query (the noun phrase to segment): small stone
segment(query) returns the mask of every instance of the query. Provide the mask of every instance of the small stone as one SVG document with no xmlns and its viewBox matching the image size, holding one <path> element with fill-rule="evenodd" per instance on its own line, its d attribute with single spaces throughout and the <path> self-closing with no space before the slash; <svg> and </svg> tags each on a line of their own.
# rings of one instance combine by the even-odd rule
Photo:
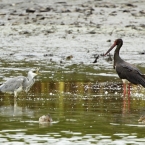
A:
<svg viewBox="0 0 145 145">
<path fill-rule="evenodd" d="M 30 8 L 26 9 L 26 12 L 29 13 L 34 13 L 35 11 L 35 9 L 33 8 Z"/>
<path fill-rule="evenodd" d="M 145 24 L 140 24 L 140 27 L 145 28 Z"/>
<path fill-rule="evenodd" d="M 145 14 L 145 11 L 143 10 L 138 12 L 141 14 Z"/>
<path fill-rule="evenodd" d="M 27 16 L 29 14 L 25 13 L 21 13 L 21 14 L 18 15 L 20 16 Z"/>
<path fill-rule="evenodd" d="M 96 34 L 95 30 L 93 30 L 88 33 L 90 34 Z"/>
<path fill-rule="evenodd" d="M 68 57 L 67 55 L 66 60 L 69 60 L 74 57 L 71 55 L 69 56 Z"/>
<path fill-rule="evenodd" d="M 42 8 L 38 10 L 41 12 L 48 12 L 52 9 L 48 7 L 46 8 Z"/>
<path fill-rule="evenodd" d="M 65 13 L 72 12 L 68 9 L 62 9 L 61 12 L 63 13 Z"/>
<path fill-rule="evenodd" d="M 127 4 L 126 5 L 126 6 L 131 7 L 136 7 L 136 6 L 130 3 L 129 3 Z"/>
<path fill-rule="evenodd" d="M 111 42 L 110 38 L 108 41 L 107 39 L 107 42 Z"/>
<path fill-rule="evenodd" d="M 139 54 L 144 55 L 145 53 L 145 51 L 141 51 L 143 52 L 139 52 Z"/>
<path fill-rule="evenodd" d="M 123 10 L 123 12 L 129 13 L 131 11 L 129 10 Z"/>
<path fill-rule="evenodd" d="M 89 15 L 88 16 L 92 14 L 92 10 L 86 10 L 85 13 L 85 15 Z"/>
</svg>

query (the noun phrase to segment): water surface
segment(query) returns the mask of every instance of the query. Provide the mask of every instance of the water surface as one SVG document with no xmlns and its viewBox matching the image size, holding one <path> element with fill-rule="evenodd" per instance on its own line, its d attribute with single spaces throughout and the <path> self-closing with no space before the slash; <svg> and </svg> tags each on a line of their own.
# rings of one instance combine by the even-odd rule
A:
<svg viewBox="0 0 145 145">
<path fill-rule="evenodd" d="M 13 95 L 0 93 L 0 144 L 13 145 L 17 144 L 54 145 L 87 145 L 91 144 L 106 145 L 131 144 L 144 145 L 145 141 L 144 132 L 145 124 L 137 122 L 139 118 L 145 111 L 145 92 L 144 88 L 131 85 L 130 91 L 124 95 L 122 83 L 113 68 L 113 49 L 109 56 L 104 57 L 101 55 L 107 51 L 116 38 L 122 38 L 124 43 L 121 49 L 120 56 L 126 61 L 137 66 L 145 74 L 144 64 L 145 56 L 144 45 L 145 47 L 145 22 L 144 1 L 119 1 L 115 0 L 111 1 L 77 0 L 69 0 L 63 2 L 59 0 L 52 1 L 40 0 L 35 1 L 1 0 L 0 19 L 0 84 L 9 78 L 21 75 L 26 76 L 29 69 L 39 67 L 41 74 L 36 78 L 36 82 L 27 95 L 24 92 L 20 93 L 15 102 Z M 39 124 L 38 120 L 40 116 L 47 114 L 50 113 L 54 121 L 50 124 Z M 36 12 L 27 14 L 26 10 L 30 8 Z M 93 63 L 96 55 L 100 55 L 97 63 Z M 41 11 L 47 8 L 47 12 Z"/>
<path fill-rule="evenodd" d="M 132 143 L 144 144 L 145 141 L 144 136 L 144 124 L 139 124 L 137 120 L 144 111 L 145 98 L 144 97 L 144 89 L 141 87 L 131 86 L 131 95 L 126 94 L 126 96 L 123 95 L 122 84 L 121 82 L 109 82 L 103 81 L 104 76 L 101 76 L 100 79 L 102 78 L 102 82 L 86 81 L 55 81 L 37 80 L 34 86 L 33 86 L 28 94 L 20 93 L 18 97 L 16 102 L 14 103 L 13 95 L 5 94 L 0 94 L 0 114 L 1 118 L 0 120 L 1 124 L 0 129 L 1 143 L 6 143 L 11 142 L 11 144 L 19 143 L 20 144 L 88 144 L 117 144 L 120 142 L 123 144 L 134 144 Z M 38 119 L 41 116 L 48 113 L 50 113 L 53 119 L 53 123 L 43 124 L 39 124 Z"/>
</svg>

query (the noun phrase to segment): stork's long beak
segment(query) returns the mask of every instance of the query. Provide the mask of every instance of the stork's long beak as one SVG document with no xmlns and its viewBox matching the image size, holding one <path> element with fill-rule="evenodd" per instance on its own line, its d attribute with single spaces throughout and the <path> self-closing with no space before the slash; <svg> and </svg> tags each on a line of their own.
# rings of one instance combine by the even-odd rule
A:
<svg viewBox="0 0 145 145">
<path fill-rule="evenodd" d="M 105 56 L 116 46 L 116 42 L 114 42 L 114 43 L 110 48 L 104 55 Z"/>
</svg>

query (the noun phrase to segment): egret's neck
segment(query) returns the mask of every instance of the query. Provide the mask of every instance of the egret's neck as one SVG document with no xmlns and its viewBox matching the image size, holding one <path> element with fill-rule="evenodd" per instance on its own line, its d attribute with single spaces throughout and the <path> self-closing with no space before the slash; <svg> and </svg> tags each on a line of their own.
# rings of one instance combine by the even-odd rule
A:
<svg viewBox="0 0 145 145">
<path fill-rule="evenodd" d="M 34 77 L 33 73 L 29 72 L 27 77 L 30 82 L 35 76 Z"/>
</svg>

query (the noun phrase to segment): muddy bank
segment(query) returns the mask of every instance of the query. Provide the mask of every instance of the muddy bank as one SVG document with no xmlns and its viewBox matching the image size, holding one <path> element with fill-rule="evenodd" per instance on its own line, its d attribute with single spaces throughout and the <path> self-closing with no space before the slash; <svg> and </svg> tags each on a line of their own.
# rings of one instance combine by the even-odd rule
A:
<svg viewBox="0 0 145 145">
<path fill-rule="evenodd" d="M 10 1 L 1 1 L 1 8 L 0 12 L 1 22 L 1 26 L 12 25 L 12 26 L 16 25 L 25 24 L 25 25 L 29 24 L 49 26 L 52 25 L 72 25 L 76 27 L 94 26 L 97 29 L 110 26 L 115 27 L 119 29 L 124 27 L 142 31 L 141 30 L 145 28 L 144 22 L 145 10 L 144 12 L 143 3 L 145 2 L 137 1 L 127 1 L 129 2 L 123 1 L 119 2 L 115 0 L 111 1 L 105 1 L 101 0 L 97 1 L 92 0 L 90 1 L 85 0 L 83 2 L 79 0 L 75 1 L 54 1 L 46 2 L 45 0 L 41 1 L 40 0 L 36 1 L 30 1 L 28 0 L 24 2 L 22 1 L 18 1 L 12 0 Z M 53 33 L 53 31 L 52 31 L 48 31 L 44 34 Z M 90 33 L 95 34 L 95 30 L 94 32 L 90 32 Z"/>
<path fill-rule="evenodd" d="M 1 1 L 0 18 L 0 47 L 1 51 L 0 56 L 1 61 L 0 66 L 3 70 L 13 69 L 18 70 L 38 66 L 45 70 L 62 68 L 66 71 L 68 66 L 77 65 L 79 70 L 83 66 L 87 66 L 91 67 L 95 70 L 105 69 L 109 68 L 112 72 L 112 61 L 108 61 L 108 57 L 99 57 L 97 63 L 93 63 L 96 55 L 100 55 L 106 52 L 116 38 L 121 38 L 125 41 L 123 47 L 121 50 L 121 55 L 124 59 L 133 64 L 138 65 L 142 68 L 144 67 L 144 53 L 142 53 L 145 49 L 144 47 L 145 43 L 145 18 L 144 20 L 145 12 L 143 7 L 144 1 L 123 1 L 119 2 L 115 0 L 111 1 L 105 1 L 101 0 L 95 1 L 94 0 L 88 1 L 54 1 L 46 2 L 45 0 L 41 1 L 18 1 L 14 0 L 8 1 Z M 111 54 L 113 54 L 112 50 Z"/>
</svg>

